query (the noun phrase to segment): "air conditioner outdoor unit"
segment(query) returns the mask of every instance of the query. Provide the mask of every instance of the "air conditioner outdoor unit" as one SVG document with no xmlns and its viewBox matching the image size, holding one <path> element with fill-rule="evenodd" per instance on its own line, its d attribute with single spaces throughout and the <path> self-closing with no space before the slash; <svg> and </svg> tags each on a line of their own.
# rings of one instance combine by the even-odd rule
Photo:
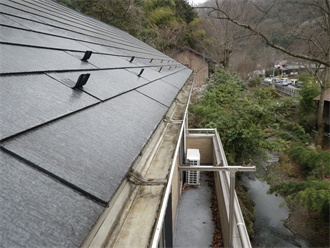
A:
<svg viewBox="0 0 330 248">
<path fill-rule="evenodd" d="M 187 149 L 187 159 L 189 163 L 190 166 L 200 166 L 200 154 L 198 149 Z M 186 185 L 199 185 L 200 183 L 200 171 L 186 171 Z"/>
</svg>

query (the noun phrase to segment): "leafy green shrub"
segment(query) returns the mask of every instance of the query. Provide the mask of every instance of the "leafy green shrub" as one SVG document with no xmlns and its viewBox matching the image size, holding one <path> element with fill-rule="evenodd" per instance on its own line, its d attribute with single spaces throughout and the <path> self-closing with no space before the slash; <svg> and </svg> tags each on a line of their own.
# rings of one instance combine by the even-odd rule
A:
<svg viewBox="0 0 330 248">
<path fill-rule="evenodd" d="M 189 109 L 190 117 L 190 125 L 194 127 L 213 128 L 217 128 L 223 143 L 229 163 L 236 163 L 242 160 L 246 161 L 256 155 L 263 155 L 265 149 L 274 150 L 280 150 L 283 148 L 281 140 L 273 140 L 267 139 L 269 132 L 267 128 L 275 123 L 280 122 L 284 115 L 292 104 L 293 98 L 278 98 L 273 88 L 266 88 L 258 87 L 253 89 L 253 91 L 249 91 L 246 83 L 236 74 L 232 74 L 221 69 L 217 68 L 213 78 L 207 82 L 208 88 L 195 99 Z"/>
<path fill-rule="evenodd" d="M 281 169 L 288 174 L 288 176 L 292 177 L 296 177 L 297 176 L 295 172 L 294 173 L 294 168 L 291 160 L 287 154 L 283 153 L 284 154 L 281 154 L 279 158 L 279 162 L 278 163 Z"/>
<path fill-rule="evenodd" d="M 312 140 L 311 136 L 307 133 L 306 133 L 304 128 L 300 125 L 294 122 L 283 122 L 282 124 L 282 128 L 288 131 L 292 131 L 290 132 L 295 136 L 291 137 L 295 139 L 294 140 L 298 141 L 298 140 L 303 143 L 310 143 Z"/>
<path fill-rule="evenodd" d="M 161 7 L 159 8 L 158 8 L 148 14 L 148 18 L 151 22 L 156 24 L 157 25 L 165 24 L 169 24 L 172 19 L 173 21 L 173 10 L 169 7 Z"/>
<path fill-rule="evenodd" d="M 251 79 L 248 81 L 248 86 L 251 87 L 256 87 L 261 85 L 261 78 L 259 77 L 255 77 Z"/>
<path fill-rule="evenodd" d="M 306 171 L 310 171 L 315 168 L 315 161 L 312 159 L 315 153 L 313 149 L 309 147 L 297 146 L 298 147 L 293 147 L 290 153 L 290 157 L 295 161 L 300 164 L 301 168 Z"/>
<path fill-rule="evenodd" d="M 315 169 L 314 174 L 316 174 L 316 176 L 320 178 L 321 174 L 320 173 L 324 172 L 325 174 L 329 174 L 330 166 L 330 153 L 327 151 L 322 151 L 321 147 L 319 145 L 316 150 L 316 151 L 310 147 L 300 146 L 293 146 L 289 151 L 289 156 L 300 165 L 302 169 L 308 172 L 312 172 Z"/>
<path fill-rule="evenodd" d="M 284 130 L 279 130 L 281 131 L 276 131 L 272 133 L 272 134 L 285 140 L 288 141 L 292 140 L 294 136 L 293 135 L 291 132 Z"/>
<path fill-rule="evenodd" d="M 319 162 L 320 160 L 318 168 L 316 168 L 320 173 L 324 173 L 328 175 L 330 174 L 330 155 L 329 151 L 323 151 L 321 147 L 322 146 L 317 146 L 317 152 L 316 150 L 317 156 Z"/>
<path fill-rule="evenodd" d="M 307 208 L 308 212 L 316 211 L 320 215 L 327 221 L 329 221 L 330 192 L 330 182 L 326 181 L 321 181 L 310 178 L 309 180 L 301 182 L 290 181 L 286 183 L 281 183 L 270 188 L 269 193 L 277 192 L 286 197 L 286 201 L 289 202 L 294 199 L 294 203 L 297 204 L 301 203 L 305 207 Z"/>
<path fill-rule="evenodd" d="M 313 100 L 314 98 L 320 94 L 320 85 L 315 82 L 315 78 L 309 76 L 305 74 L 302 75 L 298 80 L 303 82 L 303 84 L 299 92 L 299 103 L 298 108 L 296 114 L 298 122 L 307 132 L 311 132 L 316 123 L 317 115 L 316 117 L 317 109 L 317 102 Z"/>
<path fill-rule="evenodd" d="M 175 2 L 171 0 L 145 0 L 147 1 L 143 1 L 143 6 L 142 4 L 143 9 L 147 11 L 148 12 L 152 12 L 157 9 L 162 7 L 167 6 L 171 8 L 171 9 L 175 9 Z"/>
</svg>

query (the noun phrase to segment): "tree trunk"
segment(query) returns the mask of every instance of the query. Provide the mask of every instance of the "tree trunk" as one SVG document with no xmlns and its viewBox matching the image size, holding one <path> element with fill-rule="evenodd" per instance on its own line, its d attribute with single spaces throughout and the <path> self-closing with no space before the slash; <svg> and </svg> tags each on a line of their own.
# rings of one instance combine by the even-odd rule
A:
<svg viewBox="0 0 330 248">
<path fill-rule="evenodd" d="M 225 49 L 224 52 L 224 56 L 223 65 L 225 70 L 228 71 L 229 71 L 229 63 L 231 51 L 229 49 Z"/>
<path fill-rule="evenodd" d="M 317 134 L 317 144 L 322 147 L 323 147 L 324 128 L 323 114 L 324 102 L 324 92 L 323 95 L 323 101 L 321 100 L 322 98 L 322 90 L 321 91 L 321 97 L 319 102 L 319 106 L 317 118 L 317 127 L 318 125 Z M 320 88 L 322 89 L 322 87 Z"/>
<path fill-rule="evenodd" d="M 317 120 L 318 126 L 318 133 L 317 144 L 321 146 L 322 147 L 323 146 L 324 128 L 324 121 L 323 117 L 324 107 L 324 103 L 325 93 L 327 89 L 329 86 L 330 67 L 326 66 L 325 65 L 322 80 L 322 82 L 319 82 L 321 87 L 320 100 L 319 99 L 318 112 Z"/>
<path fill-rule="evenodd" d="M 224 63 L 223 61 L 224 70 L 227 71 L 229 70 L 229 59 L 225 54 Z"/>
</svg>

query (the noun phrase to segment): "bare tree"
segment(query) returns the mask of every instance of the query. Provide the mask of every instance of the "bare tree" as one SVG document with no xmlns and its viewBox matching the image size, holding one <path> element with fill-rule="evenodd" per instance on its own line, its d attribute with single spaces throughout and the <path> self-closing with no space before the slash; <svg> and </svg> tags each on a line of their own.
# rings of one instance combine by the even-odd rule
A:
<svg viewBox="0 0 330 248">
<path fill-rule="evenodd" d="M 321 90 L 318 112 L 318 144 L 322 146 L 323 140 L 324 126 L 323 115 L 325 90 L 329 87 L 330 79 L 330 20 L 329 16 L 330 12 L 330 0 L 290 0 L 292 6 L 301 7 L 308 11 L 311 17 L 308 21 L 298 17 L 291 20 L 296 22 L 294 26 L 297 30 L 291 33 L 292 41 L 300 40 L 299 46 L 293 46 L 294 42 L 290 46 L 286 47 L 273 41 L 263 25 L 267 16 L 271 11 L 275 5 L 281 2 L 280 0 L 261 1 L 259 0 L 250 1 L 246 0 L 237 0 L 240 4 L 240 8 L 231 9 L 231 0 L 213 0 L 214 4 L 203 8 L 208 10 L 208 15 L 213 18 L 221 20 L 226 20 L 249 31 L 250 34 L 258 36 L 269 46 L 291 56 L 305 60 L 315 64 L 315 68 L 319 68 L 313 72 L 320 82 Z"/>
<path fill-rule="evenodd" d="M 248 38 L 249 34 L 246 34 L 245 30 L 238 27 L 234 25 L 230 22 L 223 20 L 208 19 L 204 19 L 202 28 L 206 31 L 206 37 L 204 37 L 210 41 L 204 47 L 211 55 L 211 57 L 222 64 L 225 70 L 231 70 L 230 65 L 231 65 L 230 61 L 233 56 L 239 51 L 240 45 L 242 45 L 242 38 Z"/>
<path fill-rule="evenodd" d="M 235 68 L 236 63 L 231 63 L 231 58 L 236 57 L 237 53 L 240 53 L 240 47 L 242 47 L 250 37 L 250 33 L 243 28 L 240 27 L 227 20 L 225 20 L 210 18 L 207 14 L 207 12 L 199 10 L 199 16 L 203 21 L 200 27 L 205 30 L 205 34 L 200 41 L 199 46 L 213 59 L 218 62 L 223 66 L 225 70 L 231 71 L 238 68 Z M 231 10 L 240 6 L 234 2 L 230 2 Z M 206 6 L 213 5 L 212 0 L 204 4 Z M 241 68 L 243 66 L 237 66 Z"/>
</svg>

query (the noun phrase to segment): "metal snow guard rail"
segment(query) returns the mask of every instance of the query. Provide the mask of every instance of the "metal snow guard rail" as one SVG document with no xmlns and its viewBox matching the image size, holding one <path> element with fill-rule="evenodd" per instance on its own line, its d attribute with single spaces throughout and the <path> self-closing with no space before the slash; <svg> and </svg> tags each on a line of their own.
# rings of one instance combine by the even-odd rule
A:
<svg viewBox="0 0 330 248">
<path fill-rule="evenodd" d="M 189 131 L 197 132 L 197 134 L 201 134 L 201 132 L 214 133 L 213 142 L 214 148 L 217 164 L 217 166 L 188 166 L 193 168 L 188 169 L 187 166 L 179 166 L 179 170 L 190 170 L 213 171 L 219 174 L 220 182 L 222 186 L 222 189 L 228 222 L 229 232 L 229 238 L 228 236 L 229 243 L 228 247 L 246 247 L 248 248 L 252 247 L 249 238 L 244 221 L 235 190 L 235 173 L 238 171 L 256 171 L 255 166 L 248 167 L 246 166 L 228 166 L 227 160 L 225 154 L 220 137 L 216 129 L 186 129 Z M 235 228 L 235 223 L 237 228 Z"/>
</svg>

